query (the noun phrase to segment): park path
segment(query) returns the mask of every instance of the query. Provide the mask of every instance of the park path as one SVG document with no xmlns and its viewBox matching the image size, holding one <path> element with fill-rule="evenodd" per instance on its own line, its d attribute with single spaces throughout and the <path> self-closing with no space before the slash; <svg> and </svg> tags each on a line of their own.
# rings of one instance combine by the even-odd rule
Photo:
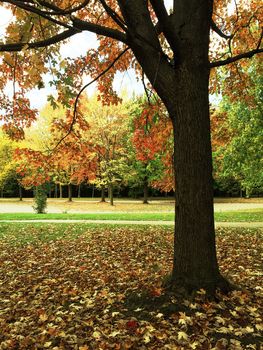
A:
<svg viewBox="0 0 263 350">
<path fill-rule="evenodd" d="M 128 225 L 148 225 L 153 226 L 158 225 L 173 226 L 175 222 L 171 221 L 143 221 L 121 220 L 78 220 L 65 220 L 47 219 L 43 220 L 0 220 L 0 223 L 79 223 L 90 224 L 88 223 L 95 224 L 105 224 Z M 255 228 L 263 228 L 263 222 L 215 222 L 215 228 L 222 227 L 234 227 Z"/>
</svg>

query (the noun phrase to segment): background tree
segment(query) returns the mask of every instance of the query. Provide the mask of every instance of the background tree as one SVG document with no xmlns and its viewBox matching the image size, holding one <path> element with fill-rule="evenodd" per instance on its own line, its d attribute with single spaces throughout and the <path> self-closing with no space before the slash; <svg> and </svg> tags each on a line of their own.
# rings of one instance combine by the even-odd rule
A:
<svg viewBox="0 0 263 350">
<path fill-rule="evenodd" d="M 129 130 L 128 126 L 129 122 L 129 112 L 125 103 L 116 105 L 103 106 L 101 102 L 97 100 L 97 96 L 94 95 L 92 98 L 86 100 L 83 104 L 83 113 L 87 122 L 89 125 L 89 129 L 84 138 L 91 140 L 93 152 L 96 154 L 97 163 L 97 171 L 96 176 L 92 182 L 99 188 L 102 189 L 108 188 L 109 196 L 111 205 L 113 205 L 113 195 L 114 187 L 118 187 L 126 183 L 128 179 L 130 170 L 129 163 L 129 156 L 127 153 L 127 145 L 129 134 Z"/>
<path fill-rule="evenodd" d="M 247 198 L 255 191 L 262 191 L 263 187 L 263 159 L 261 150 L 263 142 L 262 97 L 263 97 L 262 88 L 263 79 L 260 70 L 259 62 L 254 59 L 249 66 L 244 68 L 249 77 L 250 83 L 242 97 L 224 96 L 220 104 L 220 108 L 212 114 L 212 123 L 213 129 L 212 134 L 213 138 L 216 174 L 216 179 L 226 191 L 231 181 L 237 184 L 240 190 L 245 191 Z"/>
<path fill-rule="evenodd" d="M 0 134 L 0 185 L 1 197 L 5 196 L 4 195 L 4 191 L 8 185 L 8 184 L 13 185 L 20 188 L 19 177 L 16 173 L 17 162 L 14 160 L 14 156 L 15 148 L 17 147 L 16 143 L 11 141 L 1 133 Z M 20 195 L 20 199 L 22 200 L 22 195 Z"/>
<path fill-rule="evenodd" d="M 70 8 L 67 1 L 45 1 L 31 2 L 4 0 L 2 4 L 13 10 L 16 16 L 7 29 L 5 42 L 0 45 L 2 56 L 0 87 L 4 87 L 8 80 L 16 80 L 20 86 L 21 99 L 17 100 L 14 92 L 15 103 L 8 104 L 8 97 L 2 95 L 2 102 L 6 104 L 7 112 L 4 116 L 6 122 L 16 131 L 21 129 L 21 123 L 29 123 L 35 116 L 24 112 L 22 107 L 27 105 L 23 99 L 25 89 L 44 86 L 41 73 L 48 70 L 47 60 L 52 56 L 50 70 L 58 76 L 55 82 L 59 92 L 59 99 L 66 104 L 77 92 L 81 83 L 81 75 L 87 72 L 93 77 L 98 76 L 98 71 L 110 74 L 99 75 L 98 88 L 104 94 L 104 102 L 116 101 L 116 97 L 112 88 L 114 70 L 125 70 L 129 67 L 135 67 L 138 71 L 143 71 L 166 107 L 173 124 L 175 149 L 176 215 L 175 257 L 172 279 L 188 291 L 202 287 L 212 291 L 217 287 L 227 288 L 228 284 L 220 274 L 216 257 L 213 209 L 213 190 L 208 91 L 210 70 L 216 75 L 214 68 L 228 64 L 232 80 L 236 79 L 235 66 L 241 64 L 242 60 L 263 51 L 261 47 L 262 32 L 260 22 L 262 14 L 262 8 L 257 0 L 239 2 L 234 13 L 229 10 L 229 2 L 222 0 L 175 0 L 169 15 L 163 0 L 139 0 L 129 1 L 119 0 L 108 2 L 101 0 L 95 2 L 91 0 L 76 1 Z M 99 35 L 100 44 L 97 52 L 89 51 L 85 57 L 81 57 L 73 61 L 67 60 L 58 64 L 58 43 L 82 31 L 90 31 Z M 210 46 L 210 30 L 215 32 L 220 40 L 215 41 Z M 36 54 L 31 54 L 31 49 L 36 50 Z"/>
</svg>

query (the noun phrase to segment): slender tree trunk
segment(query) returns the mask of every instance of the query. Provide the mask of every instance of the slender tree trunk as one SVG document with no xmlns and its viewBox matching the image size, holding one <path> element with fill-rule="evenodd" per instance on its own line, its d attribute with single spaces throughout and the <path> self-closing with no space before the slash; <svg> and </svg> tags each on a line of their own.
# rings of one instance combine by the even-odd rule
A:
<svg viewBox="0 0 263 350">
<path fill-rule="evenodd" d="M 92 198 L 94 198 L 95 190 L 95 186 L 93 184 L 92 186 Z"/>
<path fill-rule="evenodd" d="M 72 184 L 70 184 L 72 183 L 68 184 L 68 201 L 70 201 L 71 203 L 72 199 Z"/>
<path fill-rule="evenodd" d="M 79 184 L 78 187 L 78 198 L 82 197 L 81 196 L 81 184 Z"/>
<path fill-rule="evenodd" d="M 113 194 L 113 186 L 111 183 L 108 188 L 109 193 L 110 205 L 113 206 L 114 205 Z"/>
<path fill-rule="evenodd" d="M 106 201 L 105 196 L 105 190 L 104 185 L 101 189 L 101 202 L 105 202 Z"/>
<path fill-rule="evenodd" d="M 55 189 L 54 194 L 54 198 L 57 198 L 58 196 L 58 186 L 55 182 Z"/>
<path fill-rule="evenodd" d="M 147 177 L 144 178 L 143 187 L 143 191 L 144 195 L 143 200 L 143 204 L 149 204 L 148 199 L 148 184 Z"/>
<path fill-rule="evenodd" d="M 1 195 L 0 193 L 2 199 L 4 197 L 3 192 L 4 194 L 4 188 L 2 186 L 1 191 Z"/>
<path fill-rule="evenodd" d="M 49 198 L 53 197 L 52 196 L 52 194 L 51 183 L 48 184 L 49 188 Z"/>
<path fill-rule="evenodd" d="M 61 183 L 60 182 L 59 187 L 60 198 L 63 198 L 63 187 Z"/>
<path fill-rule="evenodd" d="M 19 183 L 19 200 L 22 201 L 23 199 L 22 187 Z"/>
</svg>

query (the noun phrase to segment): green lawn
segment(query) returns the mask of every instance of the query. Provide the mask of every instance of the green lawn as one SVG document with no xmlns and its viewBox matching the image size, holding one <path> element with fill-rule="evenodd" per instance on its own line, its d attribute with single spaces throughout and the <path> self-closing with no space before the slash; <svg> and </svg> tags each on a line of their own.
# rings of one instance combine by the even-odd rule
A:
<svg viewBox="0 0 263 350">
<path fill-rule="evenodd" d="M 24 213 L 0 213 L 0 220 L 68 220 L 114 220 L 119 221 L 119 220 L 142 221 L 174 221 L 174 213 L 151 213 L 145 212 L 143 213 L 90 213 L 82 214 L 60 213 L 55 214 L 53 213 L 44 214 Z M 263 209 L 252 209 L 254 210 L 231 211 L 223 212 L 219 212 L 215 213 L 215 220 L 225 222 L 263 222 Z"/>
</svg>

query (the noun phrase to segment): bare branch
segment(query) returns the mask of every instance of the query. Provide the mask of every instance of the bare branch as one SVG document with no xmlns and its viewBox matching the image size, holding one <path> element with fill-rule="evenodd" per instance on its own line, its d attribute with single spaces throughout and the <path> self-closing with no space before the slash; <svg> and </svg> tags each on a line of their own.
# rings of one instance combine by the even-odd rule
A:
<svg viewBox="0 0 263 350">
<path fill-rule="evenodd" d="M 234 36 L 232 35 L 228 35 L 222 32 L 218 27 L 212 19 L 211 24 L 211 26 L 212 30 L 216 33 L 221 37 L 225 39 L 230 39 Z"/>
<path fill-rule="evenodd" d="M 119 30 L 113 29 L 103 26 L 93 23 L 81 20 L 73 16 L 71 16 L 72 24 L 73 22 L 73 27 L 78 30 L 83 31 L 83 30 L 92 32 L 96 34 L 109 37 L 125 43 L 127 42 L 127 39 L 125 34 Z"/>
<path fill-rule="evenodd" d="M 108 15 L 113 19 L 116 24 L 120 26 L 126 33 L 127 29 L 127 28 L 125 23 L 121 17 L 113 10 L 108 6 L 105 0 L 100 0 L 101 3 Z"/>
<path fill-rule="evenodd" d="M 263 52 L 263 49 L 258 48 L 253 50 L 252 50 L 235 56 L 227 58 L 227 59 L 219 61 L 211 62 L 209 66 L 210 68 L 222 66 L 232 63 L 245 58 L 251 58 L 255 55 Z"/>
<path fill-rule="evenodd" d="M 73 128 L 77 118 L 77 108 L 79 99 L 83 91 L 89 86 L 95 82 L 101 77 L 107 73 L 114 65 L 129 49 L 129 47 L 127 47 L 111 62 L 109 66 L 105 69 L 96 77 L 88 83 L 82 87 L 78 94 L 77 95 L 74 104 L 73 118 L 68 131 L 59 141 L 56 145 L 53 150 L 55 150 L 70 134 L 73 130 Z"/>
<path fill-rule="evenodd" d="M 42 17 L 60 26 L 62 26 L 69 29 L 72 28 L 71 26 L 61 21 L 51 17 L 44 12 L 46 11 L 43 11 L 34 6 L 29 5 L 24 3 L 25 2 L 13 0 L 8 0 L 10 1 L 5 1 L 20 8 L 31 13 L 33 13 L 37 14 Z"/>
<path fill-rule="evenodd" d="M 20 43 L 0 44 L 0 52 L 14 52 L 21 51 L 26 48 L 27 49 L 32 49 L 50 46 L 66 39 L 82 31 L 78 30 L 77 30 L 73 28 L 72 28 L 54 36 L 47 39 L 35 42 L 29 43 L 24 42 Z"/>
</svg>

